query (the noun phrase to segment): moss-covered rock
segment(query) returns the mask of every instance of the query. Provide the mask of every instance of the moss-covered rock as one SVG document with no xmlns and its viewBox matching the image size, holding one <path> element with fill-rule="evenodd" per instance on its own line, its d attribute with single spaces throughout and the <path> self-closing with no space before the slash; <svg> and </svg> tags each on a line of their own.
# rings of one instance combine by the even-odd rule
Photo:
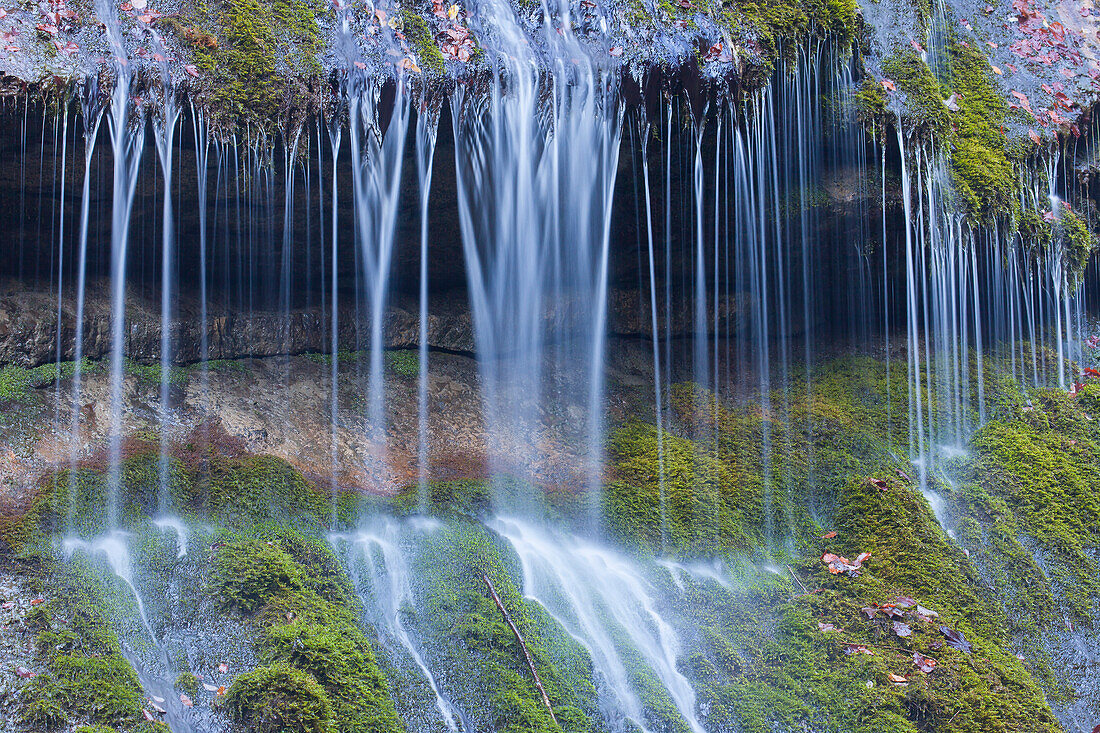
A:
<svg viewBox="0 0 1100 733">
<path fill-rule="evenodd" d="M 304 733 L 331 733 L 335 728 L 332 706 L 323 688 L 311 675 L 284 663 L 275 664 L 258 668 L 237 678 L 227 693 L 226 705 L 234 720 L 241 729 L 250 733 L 282 733 L 286 731 L 300 731 Z"/>
<path fill-rule="evenodd" d="M 372 649 L 352 608 L 345 582 L 331 577 L 340 572 L 330 551 L 321 543 L 280 527 L 270 540 L 237 540 L 217 547 L 212 589 L 226 605 L 245 614 L 263 630 L 257 649 L 264 660 L 278 669 L 291 668 L 297 672 L 292 682 L 304 691 L 303 675 L 321 690 L 324 706 L 310 694 L 308 708 L 314 715 L 321 706 L 330 710 L 327 718 L 339 733 L 379 733 L 403 730 Z M 243 712 L 248 701 L 279 694 L 280 685 L 289 684 L 286 673 L 258 675 L 248 681 L 248 695 L 238 694 L 238 710 Z M 269 691 L 262 691 L 267 683 L 275 686 Z"/>
</svg>

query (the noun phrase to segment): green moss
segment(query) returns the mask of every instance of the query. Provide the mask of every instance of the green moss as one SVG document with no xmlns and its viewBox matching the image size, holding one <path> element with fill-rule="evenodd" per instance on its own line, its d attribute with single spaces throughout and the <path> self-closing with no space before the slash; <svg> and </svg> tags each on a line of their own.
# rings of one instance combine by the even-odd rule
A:
<svg viewBox="0 0 1100 733">
<path fill-rule="evenodd" d="M 905 118 L 909 129 L 933 138 L 942 146 L 950 139 L 951 113 L 944 104 L 944 89 L 925 62 L 913 50 L 904 49 L 883 60 L 883 72 L 905 96 Z"/>
<path fill-rule="evenodd" d="M 889 368 L 871 359 L 847 358 L 820 365 L 806 384 L 799 381 L 746 406 L 730 407 L 688 384 L 672 388 L 672 411 L 665 438 L 667 551 L 690 555 L 719 553 L 729 557 L 730 586 L 680 578 L 686 590 L 676 609 L 701 633 L 684 651 L 685 670 L 707 715 L 707 729 L 862 731 L 1058 731 L 1043 690 L 1057 692 L 1049 667 L 1034 661 L 1028 670 L 1016 656 L 1020 614 L 987 586 L 987 566 L 980 575 L 972 559 L 944 534 L 926 501 L 902 473 L 910 468 L 891 455 L 908 450 L 908 395 L 904 361 Z M 613 432 L 609 451 L 615 478 L 605 502 L 605 521 L 625 545 L 652 547 L 659 537 L 660 513 L 655 490 L 657 461 L 655 428 L 630 422 Z M 1013 482 L 1000 473 L 1009 465 L 1035 466 L 1025 494 L 1043 497 L 1046 485 L 1068 483 L 1065 515 L 1051 518 L 1061 536 L 1087 537 L 1094 509 L 1084 502 L 1078 477 L 1095 471 L 1090 459 L 1072 469 L 1049 459 L 999 456 L 967 470 L 1002 489 Z M 1031 531 L 1018 517 L 994 531 L 975 499 L 962 512 L 958 535 L 984 544 L 1023 585 L 1045 577 L 1014 534 Z M 1073 414 L 1045 407 L 1024 413 L 1019 389 L 998 374 L 995 358 L 984 362 L 988 414 L 1004 422 L 1023 415 L 1061 424 Z M 904 595 L 941 614 L 935 623 L 912 621 L 913 636 L 898 638 L 883 615 L 871 620 L 861 610 Z M 849 557 L 871 552 L 859 578 L 830 575 L 819 557 L 825 550 Z M 763 547 L 773 558 L 780 549 L 768 537 L 769 531 L 785 537 L 782 576 L 736 560 Z M 938 624 L 961 630 L 976 647 L 971 656 L 945 646 Z M 912 652 L 932 656 L 940 665 L 927 676 L 913 666 Z M 699 523 L 714 533 L 711 545 L 681 533 Z M 933 394 L 921 396 L 933 424 L 942 419 Z M 688 491 L 698 511 L 684 512 L 677 494 Z M 1051 598 L 1049 582 L 1034 596 L 1035 606 Z M 872 654 L 844 654 L 845 645 L 864 645 Z M 977 365 L 971 359 L 971 400 L 976 399 Z M 904 688 L 891 684 L 889 673 L 908 679 Z M 714 486 L 737 487 L 728 500 Z M 1012 514 L 1003 500 L 984 504 Z M 825 527 L 838 533 L 834 540 L 820 539 Z M 1041 624 L 1053 618 L 1049 611 L 1035 615 Z M 820 631 L 818 622 L 834 625 L 840 631 Z M 1071 408 L 1075 403 L 1059 392 L 1058 399 Z M 1098 574 L 1085 562 L 1079 572 Z"/>
<path fill-rule="evenodd" d="M 218 461 L 209 473 L 196 482 L 194 502 L 206 515 L 218 517 L 228 525 L 244 525 L 268 522 L 317 523 L 327 521 L 331 514 L 330 499 L 304 478 L 300 473 L 284 460 L 269 456 L 248 456 L 230 461 Z"/>
<path fill-rule="evenodd" d="M 140 383 L 146 386 L 160 385 L 163 379 L 162 366 L 158 363 L 142 363 L 127 359 L 124 364 L 124 373 L 135 376 Z M 181 388 L 186 386 L 190 373 L 189 368 L 176 366 L 168 366 L 168 382 L 170 387 Z"/>
<path fill-rule="evenodd" d="M 188 672 L 184 672 L 177 677 L 174 683 L 175 689 L 187 695 L 193 700 L 199 698 L 200 693 L 199 680 L 193 673 Z"/>
<path fill-rule="evenodd" d="M 973 439 L 974 457 L 966 472 L 963 497 L 1001 551 L 990 555 L 1002 563 L 999 574 L 1017 618 L 1050 623 L 1063 613 L 1087 621 L 1100 596 L 1100 570 L 1094 556 L 1100 545 L 1100 501 L 1093 490 L 1094 477 L 1100 469 L 1100 436 L 1080 410 L 1100 388 L 1091 384 L 1079 402 L 1061 392 L 1049 391 L 1033 395 L 1034 408 L 1011 419 L 990 422 Z M 1040 570 L 1017 539 L 1020 532 L 1037 542 L 1046 572 Z"/>
<path fill-rule="evenodd" d="M 21 715 L 26 723 L 44 727 L 51 727 L 70 720 L 88 720 L 97 724 L 130 728 L 141 720 L 142 690 L 134 670 L 123 656 L 115 633 L 100 611 L 99 605 L 86 584 L 77 585 L 79 577 L 52 577 L 48 598 L 28 620 L 36 630 L 37 666 L 47 670 L 32 681 L 22 693 Z"/>
<path fill-rule="evenodd" d="M 317 20 L 318 9 L 303 0 L 212 0 L 209 6 L 200 0 L 194 9 L 193 23 L 187 38 L 193 42 L 196 65 L 209 75 L 209 86 L 201 91 L 216 124 L 230 126 L 243 122 L 266 127 L 277 125 L 292 108 L 303 112 L 310 107 L 311 88 L 320 74 L 319 57 L 323 44 Z"/>
<path fill-rule="evenodd" d="M 240 676 L 234 681 L 227 694 L 226 704 L 231 716 L 241 729 L 253 733 L 282 733 L 286 731 L 300 731 L 304 733 L 330 733 L 335 730 L 332 705 L 320 684 L 309 674 L 285 664 L 276 664 L 259 668 Z"/>
<path fill-rule="evenodd" d="M 1082 218 L 1072 211 L 1064 210 L 1058 219 L 1055 229 L 1058 252 L 1063 264 L 1065 281 L 1069 287 L 1076 288 L 1077 284 L 1083 282 L 1085 268 L 1098 246 L 1097 238 Z"/>
<path fill-rule="evenodd" d="M 350 593 L 327 546 L 281 527 L 271 540 L 237 540 L 217 547 L 212 580 L 215 595 L 230 608 L 240 611 L 263 629 L 258 649 L 269 669 L 294 670 L 294 684 L 300 686 L 304 677 L 318 685 L 323 697 L 308 695 L 311 714 L 316 713 L 321 698 L 330 711 L 328 717 L 316 715 L 316 721 L 331 719 L 334 731 L 345 733 L 379 733 L 404 730 L 370 646 L 352 610 Z M 231 687 L 230 694 L 238 716 L 246 716 L 251 701 L 262 700 L 264 695 L 277 697 L 289 678 L 283 673 L 258 675 L 235 695 Z"/>
<path fill-rule="evenodd" d="M 403 23 L 403 31 L 410 43 L 416 48 L 418 59 L 424 70 L 441 75 L 444 71 L 444 58 L 424 18 L 414 10 L 404 9 L 402 13 Z"/>
<path fill-rule="evenodd" d="M 1001 88 L 993 81 L 988 59 L 971 44 L 953 43 L 949 48 L 951 67 L 951 91 L 955 94 L 959 111 L 954 116 L 954 149 L 951 156 L 951 174 L 955 190 L 972 221 L 984 224 L 992 223 L 996 218 L 1013 215 L 1019 205 L 1017 178 L 1014 163 L 1007 155 L 1007 139 L 1004 132 L 1008 111 Z"/>
<path fill-rule="evenodd" d="M 423 538 L 412 569 L 420 581 L 416 590 L 415 614 L 409 613 L 403 621 L 423 639 L 431 640 L 425 644 L 433 668 L 456 670 L 456 677 L 447 679 L 445 691 L 458 707 L 471 715 L 477 728 L 520 733 L 558 733 L 535 686 L 519 646 L 487 590 L 481 575 L 487 575 L 524 639 L 555 712 L 564 709 L 573 729 L 588 730 L 599 716 L 591 660 L 578 643 L 537 604 L 527 600 L 520 590 L 518 561 L 507 543 L 478 524 L 455 518 Z"/>
<path fill-rule="evenodd" d="M 76 362 L 63 362 L 59 364 L 55 362 L 31 368 L 21 367 L 11 364 L 0 367 L 0 402 L 9 401 L 21 401 L 27 398 L 31 390 L 41 388 L 55 382 L 59 379 L 71 377 L 76 372 Z M 92 368 L 92 363 L 85 359 L 82 371 L 86 372 Z"/>
<path fill-rule="evenodd" d="M 492 493 L 490 484 L 486 481 L 467 479 L 451 481 L 433 481 L 428 484 L 428 507 L 433 514 L 441 515 L 458 514 L 474 518 L 486 517 L 491 509 Z M 391 509 L 399 515 L 413 514 L 419 510 L 419 485 L 413 484 L 402 489 L 391 501 Z"/>
<path fill-rule="evenodd" d="M 766 55 L 774 59 L 783 46 L 793 39 L 815 36 L 833 38 L 841 48 L 853 40 L 856 28 L 858 4 L 852 0 L 809 0 L 802 2 L 783 1 L 770 3 L 740 0 L 729 9 L 720 11 L 720 22 L 735 30 L 748 30 L 756 34 Z"/>
</svg>

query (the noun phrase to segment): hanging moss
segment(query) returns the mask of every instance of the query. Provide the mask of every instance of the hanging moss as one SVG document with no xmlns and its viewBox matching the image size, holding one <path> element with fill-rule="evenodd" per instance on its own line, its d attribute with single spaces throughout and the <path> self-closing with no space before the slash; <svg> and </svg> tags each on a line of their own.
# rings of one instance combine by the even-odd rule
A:
<svg viewBox="0 0 1100 733">
<path fill-rule="evenodd" d="M 954 135 L 950 167 L 954 189 L 970 219 L 978 224 L 990 224 L 999 217 L 1013 217 L 1019 207 L 1018 184 L 1014 161 L 1009 159 L 1004 127 L 1007 121 L 1008 109 L 1001 89 L 993 80 L 989 61 L 976 47 L 957 42 L 951 44 L 948 51 L 951 65 L 950 92 L 955 95 L 959 111 L 952 115 Z"/>
<path fill-rule="evenodd" d="M 1063 265 L 1065 281 L 1069 287 L 1074 288 L 1083 281 L 1084 271 L 1092 255 L 1098 248 L 1097 238 L 1082 218 L 1072 211 L 1064 210 L 1057 221 L 1056 236 Z"/>
<path fill-rule="evenodd" d="M 413 9 L 402 9 L 403 31 L 411 45 L 416 49 L 418 59 L 423 70 L 440 75 L 444 72 L 444 58 L 440 49 L 436 43 L 425 19 Z"/>
<path fill-rule="evenodd" d="M 310 108 L 311 84 L 320 74 L 319 56 L 324 46 L 317 20 L 318 9 L 305 0 L 209 0 L 199 0 L 194 7 L 194 15 L 180 31 L 184 41 L 191 44 L 196 66 L 208 75 L 209 86 L 202 90 L 203 99 L 212 114 L 214 123 L 231 127 L 241 122 L 269 129 L 278 125 L 290 109 L 305 110 Z"/>
</svg>

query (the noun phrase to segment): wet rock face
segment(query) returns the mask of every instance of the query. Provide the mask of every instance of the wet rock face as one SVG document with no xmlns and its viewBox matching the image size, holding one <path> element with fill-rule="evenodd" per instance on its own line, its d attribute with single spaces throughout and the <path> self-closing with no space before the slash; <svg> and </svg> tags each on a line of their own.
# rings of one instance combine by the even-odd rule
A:
<svg viewBox="0 0 1100 733">
<path fill-rule="evenodd" d="M 203 333 L 207 359 L 226 360 L 331 351 L 331 311 L 317 307 L 285 311 L 207 310 L 204 330 L 199 304 L 185 295 L 178 302 L 171 328 L 172 364 L 189 364 L 204 359 Z M 28 367 L 57 361 L 59 337 L 61 360 L 74 360 L 76 353 L 75 298 L 65 297 L 62 304 L 60 338 L 57 327 L 57 293 L 15 281 L 0 284 L 0 363 Z M 434 296 L 429 303 L 427 342 L 430 349 L 473 354 L 477 349 L 468 303 L 461 291 Z M 159 363 L 162 320 L 159 302 L 139 294 L 129 295 L 126 308 L 125 357 L 141 363 Z M 82 356 L 95 361 L 108 356 L 112 349 L 111 300 L 104 283 L 90 287 L 85 305 Z M 636 290 L 615 290 L 610 293 L 608 334 L 626 337 L 650 337 L 653 329 L 648 296 Z M 401 299 L 385 311 L 383 346 L 388 349 L 416 348 L 420 342 L 420 324 L 417 304 Z M 353 308 L 343 307 L 339 310 L 337 335 L 341 349 L 357 349 L 370 343 L 369 325 L 357 319 Z M 716 332 L 725 333 L 736 326 L 739 298 L 725 295 L 707 301 L 707 321 Z M 568 328 L 572 312 L 567 301 L 557 301 L 543 309 L 546 330 Z M 675 309 L 670 316 L 672 338 L 694 333 L 693 313 L 686 309 Z M 664 334 L 666 318 L 663 302 L 656 316 Z"/>
</svg>

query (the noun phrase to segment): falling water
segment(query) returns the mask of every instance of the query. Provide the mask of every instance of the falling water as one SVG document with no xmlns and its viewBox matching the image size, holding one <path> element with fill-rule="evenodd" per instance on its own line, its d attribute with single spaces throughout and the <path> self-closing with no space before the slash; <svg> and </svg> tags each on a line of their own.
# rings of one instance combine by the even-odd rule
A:
<svg viewBox="0 0 1100 733">
<path fill-rule="evenodd" d="M 678 668 L 680 643 L 670 621 L 661 614 L 655 588 L 638 567 L 628 559 L 606 549 L 578 540 L 559 537 L 518 519 L 499 519 L 494 526 L 513 546 L 522 564 L 525 595 L 538 602 L 586 648 L 609 688 L 604 712 L 613 720 L 617 712 L 646 731 L 646 710 L 635 686 L 638 672 L 631 669 L 640 661 L 658 677 L 683 719 L 694 733 L 701 733 L 704 729 L 695 711 L 695 692 Z"/>
<path fill-rule="evenodd" d="M 412 588 L 413 578 L 406 556 L 407 549 L 403 545 L 411 539 L 398 525 L 391 521 L 382 523 L 375 531 L 362 531 L 352 536 L 334 535 L 330 539 L 339 554 L 348 559 L 347 563 L 353 583 L 369 611 L 371 623 L 383 633 L 385 639 L 395 641 L 424 677 L 435 699 L 435 707 L 449 731 L 474 730 L 462 714 L 441 692 L 433 673 L 426 663 L 423 652 L 403 624 L 402 617 L 411 608 L 415 613 L 415 600 Z"/>
<path fill-rule="evenodd" d="M 622 126 L 622 109 L 613 75 L 605 74 L 572 34 L 567 4 L 558 9 L 559 29 L 546 17 L 544 40 L 551 46 L 550 71 L 539 73 L 539 60 L 510 6 L 501 0 L 480 0 L 471 7 L 470 20 L 478 36 L 491 40 L 493 74 L 487 98 L 457 86 L 451 101 L 458 183 L 459 210 L 470 301 L 475 330 L 494 475 L 511 474 L 529 482 L 538 481 L 532 467 L 538 463 L 539 422 L 557 398 L 544 381 L 548 357 L 557 367 L 555 374 L 576 374 L 579 383 L 558 385 L 561 394 L 585 394 L 585 449 L 582 483 L 594 487 L 602 444 L 599 429 L 611 206 Z M 530 496 L 508 496 L 498 483 L 496 502 L 513 507 L 530 501 Z M 567 58 L 576 61 L 567 68 L 561 61 Z"/>
<path fill-rule="evenodd" d="M 114 158 L 113 171 L 111 231 L 111 323 L 109 460 L 110 464 L 108 505 L 107 512 L 110 526 L 117 526 L 121 486 L 122 396 L 125 347 L 126 279 L 127 252 L 132 207 L 142 151 L 144 112 L 137 108 L 138 125 L 130 122 L 130 78 L 116 12 L 106 0 L 96 0 L 96 13 L 107 25 L 107 34 L 115 57 L 114 64 L 116 79 L 109 112 L 110 139 Z"/>
</svg>

